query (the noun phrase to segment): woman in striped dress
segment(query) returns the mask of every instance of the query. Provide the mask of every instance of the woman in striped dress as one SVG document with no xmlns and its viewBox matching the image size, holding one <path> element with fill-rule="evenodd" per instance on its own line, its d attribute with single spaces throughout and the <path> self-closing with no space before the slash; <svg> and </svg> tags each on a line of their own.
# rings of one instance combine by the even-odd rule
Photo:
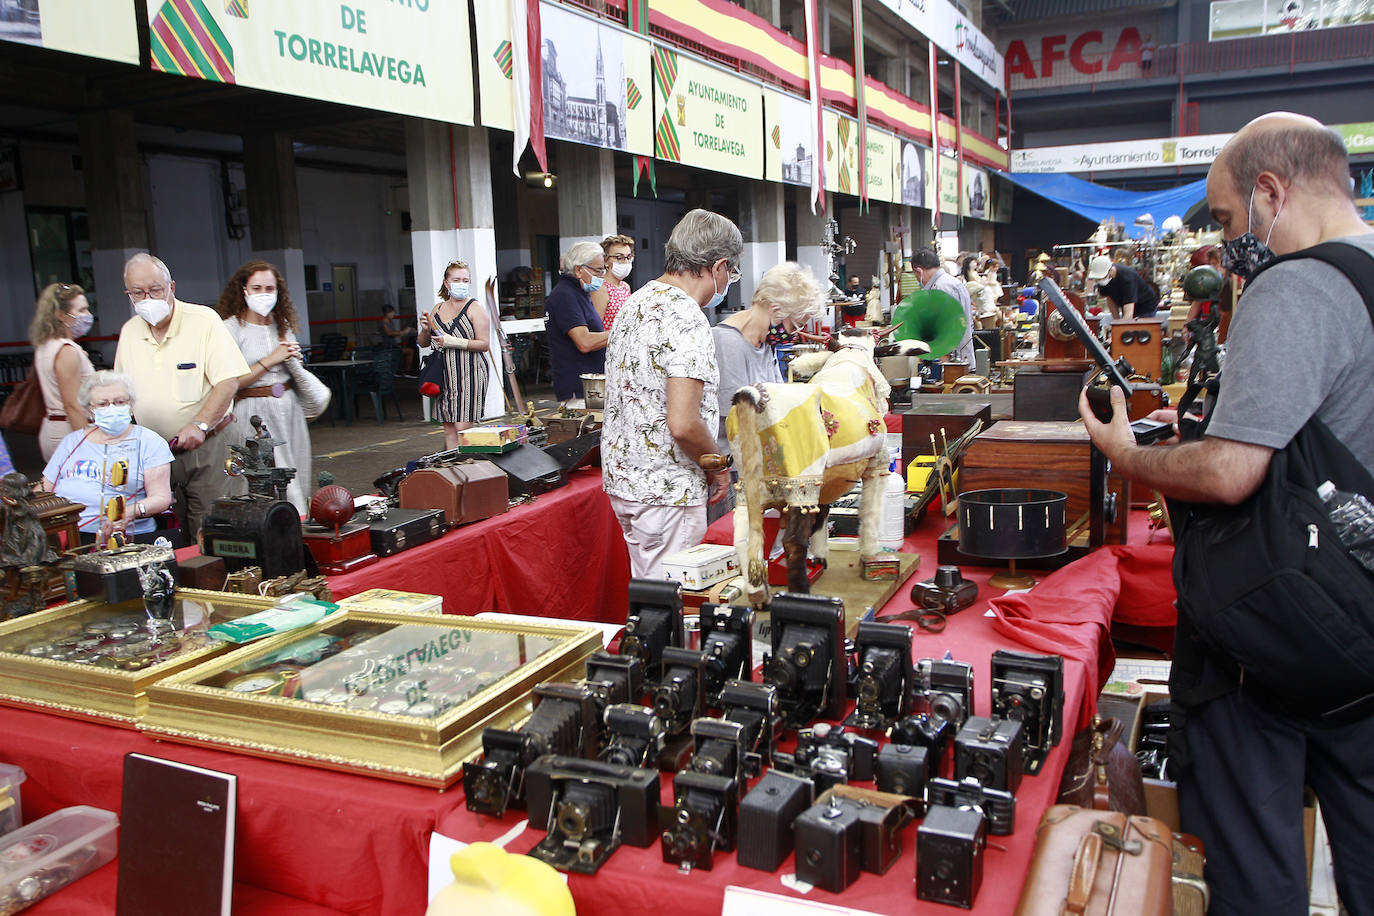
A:
<svg viewBox="0 0 1374 916">
<path fill-rule="evenodd" d="M 466 262 L 456 260 L 449 263 L 445 270 L 443 283 L 438 293 L 440 300 L 432 310 L 421 313 L 417 341 L 420 347 L 434 346 L 443 356 L 445 367 L 444 383 L 436 400 L 437 415 L 443 426 L 447 449 L 458 448 L 461 431 L 481 422 L 489 376 L 488 362 L 483 353 L 489 349 L 490 332 L 488 316 L 482 306 L 470 296 L 470 271 Z"/>
</svg>

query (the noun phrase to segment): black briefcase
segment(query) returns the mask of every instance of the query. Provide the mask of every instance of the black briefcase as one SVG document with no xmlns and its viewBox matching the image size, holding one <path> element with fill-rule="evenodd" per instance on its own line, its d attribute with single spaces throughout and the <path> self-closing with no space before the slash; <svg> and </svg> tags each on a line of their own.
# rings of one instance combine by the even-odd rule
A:
<svg viewBox="0 0 1374 916">
<path fill-rule="evenodd" d="M 369 521 L 372 552 L 378 556 L 388 556 L 440 537 L 447 528 L 446 512 L 442 509 L 406 509 L 391 507 L 383 517 Z"/>
<path fill-rule="evenodd" d="M 536 496 L 567 484 L 569 472 L 545 451 L 523 442 L 514 449 L 503 454 L 491 454 L 484 457 L 504 470 L 509 479 L 509 495 L 514 496 Z"/>
</svg>

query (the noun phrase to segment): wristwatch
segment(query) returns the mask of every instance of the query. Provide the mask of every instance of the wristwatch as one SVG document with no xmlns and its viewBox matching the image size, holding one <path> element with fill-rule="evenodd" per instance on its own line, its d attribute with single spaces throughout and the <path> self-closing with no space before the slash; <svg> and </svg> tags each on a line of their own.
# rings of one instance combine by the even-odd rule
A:
<svg viewBox="0 0 1374 916">
<path fill-rule="evenodd" d="M 196 421 L 193 425 L 197 427 L 202 433 L 208 435 L 210 429 L 210 425 L 202 421 Z"/>
</svg>

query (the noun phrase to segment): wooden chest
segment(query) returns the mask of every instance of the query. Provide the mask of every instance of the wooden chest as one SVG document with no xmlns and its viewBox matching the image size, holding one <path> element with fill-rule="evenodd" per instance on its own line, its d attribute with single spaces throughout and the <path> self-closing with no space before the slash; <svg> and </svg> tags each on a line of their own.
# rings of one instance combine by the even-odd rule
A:
<svg viewBox="0 0 1374 916">
<path fill-rule="evenodd" d="M 1082 422 L 1043 422 L 1014 420 L 995 423 L 972 441 L 965 452 L 958 480 L 958 492 L 995 488 L 1027 488 L 1057 490 L 1068 494 L 1067 517 L 1071 529 L 1085 514 L 1089 522 L 1087 547 L 1126 543 L 1130 483 L 1118 475 L 1108 476 L 1105 457 L 1092 445 Z M 1115 494 L 1115 521 L 1107 521 L 1107 494 Z"/>
<path fill-rule="evenodd" d="M 930 440 L 934 436 L 939 450 L 936 454 L 943 453 L 945 442 L 955 440 L 980 419 L 985 430 L 992 424 L 991 402 L 964 397 L 919 395 L 913 398 L 912 407 L 902 415 L 902 466 L 904 470 L 919 455 L 932 454 Z M 941 429 L 945 437 L 942 442 Z"/>
<path fill-rule="evenodd" d="M 504 512 L 508 509 L 509 487 L 506 474 L 495 464 L 486 460 L 475 460 L 449 465 L 418 469 L 402 480 L 398 488 L 399 504 L 402 509 L 442 509 L 451 527 L 485 519 Z"/>
<path fill-rule="evenodd" d="M 1019 421 L 1073 421 L 1079 418 L 1078 407 L 1079 395 L 1089 377 L 1096 374 L 1095 370 L 1085 375 L 1084 371 L 1044 371 L 1038 368 L 1022 368 L 1017 370 L 1014 377 L 1013 402 L 1013 417 Z"/>
</svg>

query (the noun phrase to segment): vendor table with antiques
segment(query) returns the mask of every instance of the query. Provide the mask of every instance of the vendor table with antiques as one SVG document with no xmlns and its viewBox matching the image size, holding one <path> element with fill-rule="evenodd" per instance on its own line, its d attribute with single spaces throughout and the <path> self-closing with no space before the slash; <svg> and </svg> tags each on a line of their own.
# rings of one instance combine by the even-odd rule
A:
<svg viewBox="0 0 1374 916">
<path fill-rule="evenodd" d="M 64 806 L 84 804 L 119 811 L 123 756 L 132 751 L 237 774 L 236 911 L 262 913 L 420 914 L 425 908 L 430 836 L 435 832 L 466 841 L 495 840 L 519 828 L 523 813 L 498 819 L 468 812 L 460 787 L 441 792 L 420 786 L 197 746 L 159 742 L 139 731 L 22 708 L 0 707 L 0 758 L 24 768 L 23 806 L 26 823 Z M 915 629 L 913 656 L 940 658 L 947 651 L 974 668 L 974 712 L 988 713 L 989 655 L 1004 646 L 1064 656 L 1064 739 L 1050 753 L 1041 774 L 1024 779 L 1017 793 L 1016 831 L 993 839 L 987 850 L 985 879 L 973 909 L 989 914 L 1011 911 L 1025 874 L 1040 813 L 1054 800 L 1072 736 L 1086 722 L 1112 660 L 1108 631 L 1114 615 L 1159 626 L 1169 624 L 1168 546 L 1128 546 L 1099 549 L 1023 596 L 997 597 L 990 616 L 986 579 L 992 569 L 968 568 L 965 574 L 984 590 L 976 604 L 950 617 L 941 634 Z M 446 611 L 478 611 L 490 606 L 553 616 L 606 599 L 568 600 L 575 582 L 616 597 L 616 611 L 583 615 L 605 619 L 625 614 L 626 578 L 606 574 L 625 562 L 619 537 L 602 536 L 587 493 L 568 488 L 383 562 L 408 564 L 382 576 L 382 563 L 335 581 L 344 595 L 378 584 L 445 594 Z M 776 873 L 740 868 L 733 854 L 716 854 L 713 869 L 685 874 L 663 862 L 657 842 L 648 848 L 621 847 L 596 876 L 570 875 L 570 886 L 580 914 L 656 912 L 694 914 L 717 912 L 728 884 L 793 896 L 784 882 L 795 870 L 790 856 Z M 915 900 L 914 882 L 916 830 L 909 826 L 901 833 L 902 855 L 885 875 L 863 874 L 841 895 L 815 889 L 801 898 L 875 912 L 946 912 L 937 905 Z M 118 860 L 27 911 L 39 915 L 111 912 Z M 903 549 L 921 553 L 920 579 L 934 574 L 935 540 L 945 524 L 938 511 L 925 517 Z M 499 544 L 509 527 L 523 540 L 545 538 L 539 555 Z M 913 608 L 905 587 L 879 611 L 879 618 Z M 544 837 L 541 831 L 525 829 L 507 848 L 524 853 Z M 599 497 L 599 475 L 590 472 L 573 483 Z M 601 567 L 578 565 L 593 548 L 601 555 Z M 671 777 L 662 778 L 663 800 L 671 801 Z M 1145 524 L 1138 524 L 1132 542 L 1145 540 Z M 537 533 L 544 530 L 563 531 L 568 540 Z M 540 515 L 570 515 L 554 525 Z M 562 570 L 558 576 L 540 576 L 532 571 Z"/>
</svg>

